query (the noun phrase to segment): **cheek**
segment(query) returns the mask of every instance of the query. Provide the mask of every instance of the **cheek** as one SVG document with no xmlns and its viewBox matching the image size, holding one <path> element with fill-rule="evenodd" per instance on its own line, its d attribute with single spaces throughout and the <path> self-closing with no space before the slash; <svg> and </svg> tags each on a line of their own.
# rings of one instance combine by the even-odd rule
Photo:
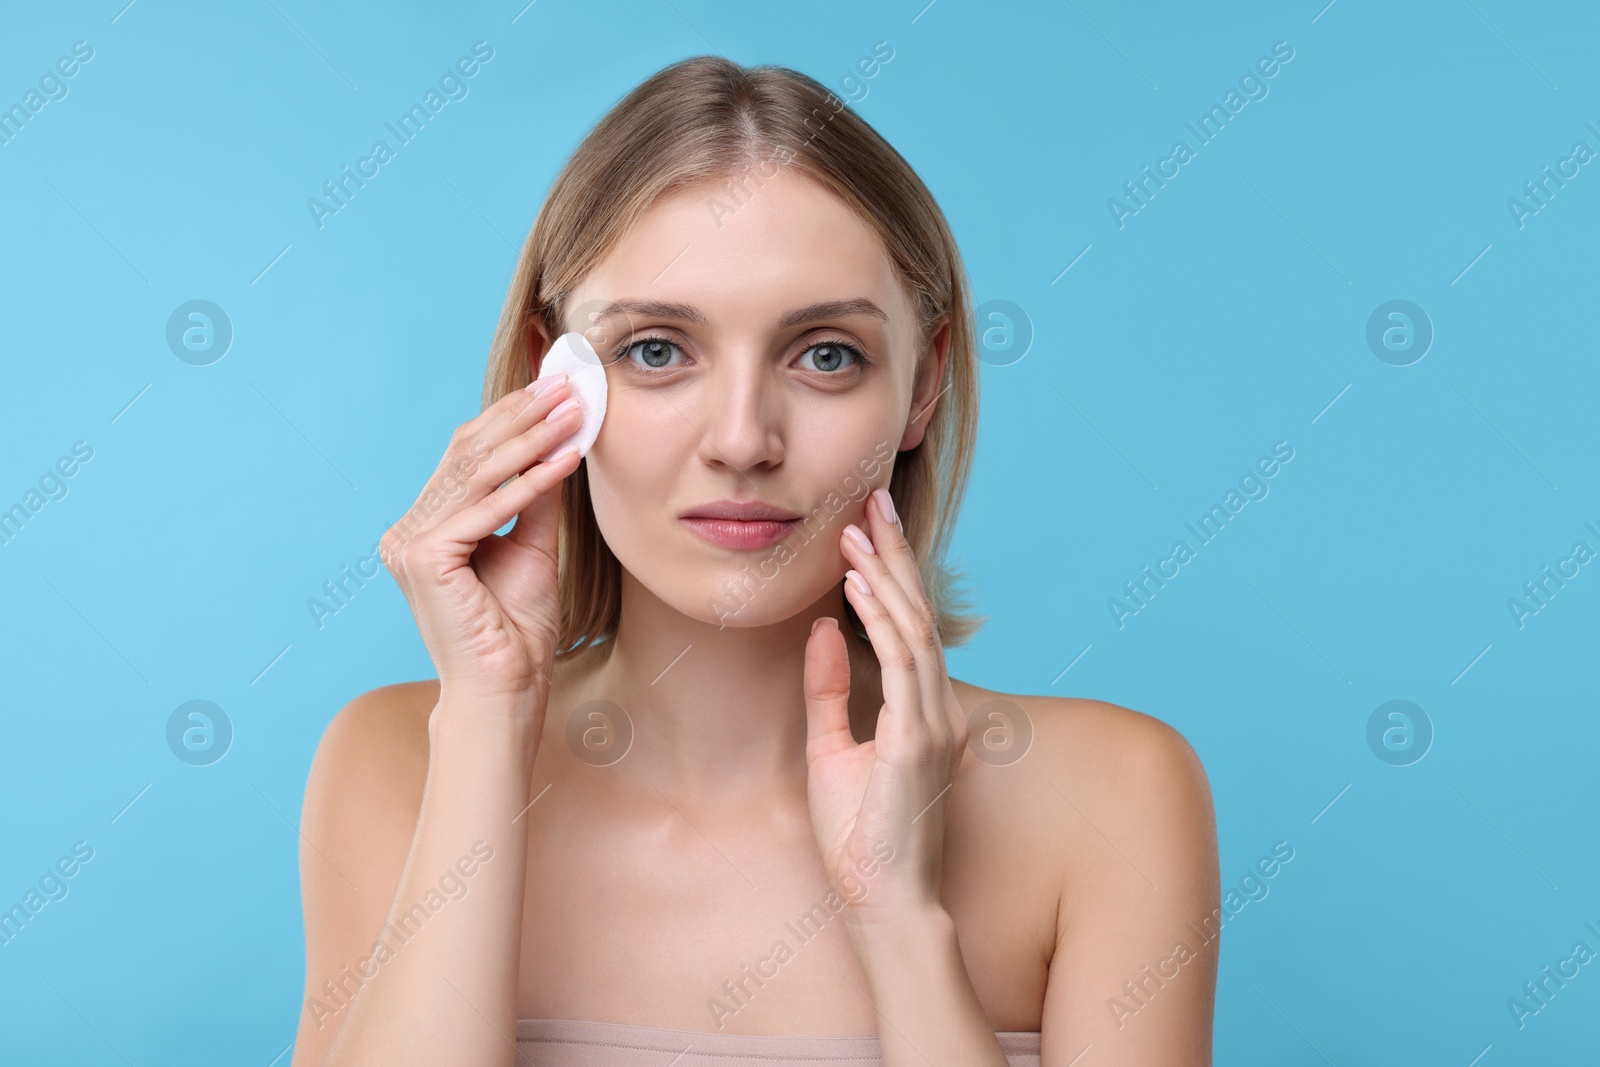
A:
<svg viewBox="0 0 1600 1067">
<path fill-rule="evenodd" d="M 819 501 L 831 494 L 859 503 L 873 487 L 889 485 L 891 467 L 886 457 L 893 457 L 904 428 L 900 424 L 875 412 L 863 412 L 861 416 L 822 427 L 803 445 L 805 458 L 796 465 L 804 468 L 803 480 L 813 498 Z M 859 521 L 859 505 L 854 516 L 845 521 Z"/>
<path fill-rule="evenodd" d="M 673 410 L 613 391 L 604 422 L 586 461 L 592 504 L 603 535 L 616 548 L 616 538 L 628 538 L 641 525 L 664 516 L 676 485 L 694 452 L 694 430 Z"/>
</svg>

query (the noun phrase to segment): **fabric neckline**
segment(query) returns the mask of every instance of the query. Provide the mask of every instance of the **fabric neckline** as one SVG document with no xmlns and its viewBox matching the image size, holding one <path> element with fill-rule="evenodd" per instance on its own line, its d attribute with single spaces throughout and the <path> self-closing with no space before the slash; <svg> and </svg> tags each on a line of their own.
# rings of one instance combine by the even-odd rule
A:
<svg viewBox="0 0 1600 1067">
<path fill-rule="evenodd" d="M 821 1058 L 881 1055 L 881 1045 L 878 1036 L 755 1035 L 676 1029 L 587 1020 L 520 1018 L 516 1022 L 517 1041 L 596 1044 L 681 1054 L 689 1050 L 704 1054 L 733 1053 L 746 1056 L 791 1056 L 801 1047 Z M 1036 1031 L 1000 1031 L 995 1033 L 1003 1053 L 1039 1053 L 1042 1034 Z"/>
</svg>

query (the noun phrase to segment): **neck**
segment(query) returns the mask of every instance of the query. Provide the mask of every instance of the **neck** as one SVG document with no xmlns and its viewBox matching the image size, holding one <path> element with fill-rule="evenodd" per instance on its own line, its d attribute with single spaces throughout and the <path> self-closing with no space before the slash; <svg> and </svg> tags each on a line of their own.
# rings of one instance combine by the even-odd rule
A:
<svg viewBox="0 0 1600 1067">
<path fill-rule="evenodd" d="M 870 645 L 855 635 L 846 617 L 842 585 L 837 585 L 811 606 L 790 618 L 764 626 L 723 627 L 686 616 L 664 603 L 625 571 L 622 576 L 621 615 L 616 634 L 575 662 L 569 697 L 547 726 L 547 736 L 565 745 L 567 711 L 586 701 L 604 699 L 624 709 L 634 732 L 627 754 L 607 769 L 615 773 L 609 787 L 661 793 L 697 804 L 778 791 L 805 797 L 807 724 L 803 683 L 806 645 L 814 620 L 827 615 L 838 620 L 849 654 L 851 676 L 850 719 L 856 740 L 871 738 L 882 701 L 879 665 Z"/>
</svg>

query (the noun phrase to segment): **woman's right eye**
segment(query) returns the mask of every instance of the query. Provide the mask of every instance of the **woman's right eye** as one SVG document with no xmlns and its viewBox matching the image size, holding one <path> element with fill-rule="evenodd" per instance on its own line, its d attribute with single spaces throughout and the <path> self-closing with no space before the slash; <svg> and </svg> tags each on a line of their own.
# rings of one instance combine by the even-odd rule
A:
<svg viewBox="0 0 1600 1067">
<path fill-rule="evenodd" d="M 674 353 L 683 355 L 675 343 L 664 338 L 650 337 L 628 343 L 619 354 L 618 360 L 636 355 L 635 364 L 650 369 L 669 369 L 674 366 L 681 366 L 671 362 Z"/>
</svg>

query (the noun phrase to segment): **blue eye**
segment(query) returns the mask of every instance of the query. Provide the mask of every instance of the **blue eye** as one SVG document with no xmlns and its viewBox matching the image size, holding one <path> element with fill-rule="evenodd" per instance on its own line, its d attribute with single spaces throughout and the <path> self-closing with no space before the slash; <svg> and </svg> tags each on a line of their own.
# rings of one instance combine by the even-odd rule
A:
<svg viewBox="0 0 1600 1067">
<path fill-rule="evenodd" d="M 617 360 L 632 355 L 635 350 L 640 350 L 643 362 L 635 361 L 639 365 L 652 369 L 660 369 L 669 367 L 672 354 L 678 348 L 672 341 L 658 337 L 647 337 L 625 344 L 617 354 Z"/>
<path fill-rule="evenodd" d="M 853 346 L 837 341 L 825 341 L 813 345 L 807 349 L 802 358 L 815 354 L 814 359 L 815 369 L 831 374 L 844 365 L 847 357 L 854 365 L 862 365 L 867 362 L 862 353 Z"/>
</svg>

